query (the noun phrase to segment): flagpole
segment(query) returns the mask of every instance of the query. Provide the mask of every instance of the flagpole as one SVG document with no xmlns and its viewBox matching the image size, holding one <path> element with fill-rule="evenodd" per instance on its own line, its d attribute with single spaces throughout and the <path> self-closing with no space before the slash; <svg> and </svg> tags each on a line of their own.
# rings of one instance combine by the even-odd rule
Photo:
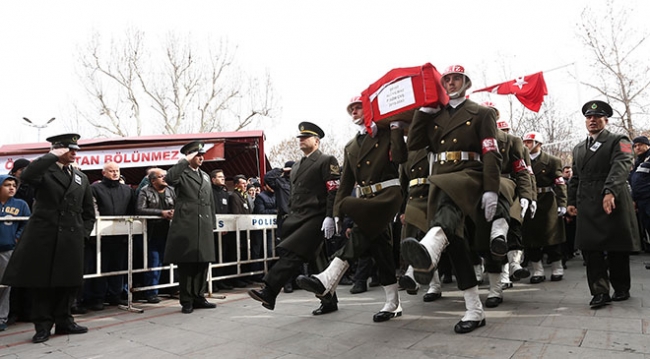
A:
<svg viewBox="0 0 650 359">
<path fill-rule="evenodd" d="M 556 67 L 552 69 L 543 71 L 542 72 L 546 73 L 561 69 L 567 67 L 572 66 L 570 65 L 575 65 L 575 62 L 571 62 L 573 63 L 570 63 Z"/>
</svg>

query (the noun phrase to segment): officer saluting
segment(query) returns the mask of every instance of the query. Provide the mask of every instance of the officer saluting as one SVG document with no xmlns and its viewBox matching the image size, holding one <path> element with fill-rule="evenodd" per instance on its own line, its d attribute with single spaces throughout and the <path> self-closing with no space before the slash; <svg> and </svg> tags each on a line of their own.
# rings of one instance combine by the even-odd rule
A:
<svg viewBox="0 0 650 359">
<path fill-rule="evenodd" d="M 605 129 L 608 119 L 613 113 L 611 106 L 603 101 L 589 101 L 582 108 L 589 137 L 573 148 L 573 176 L 569 184 L 567 210 L 570 215 L 577 216 L 576 241 L 576 248 L 580 249 L 585 260 L 589 289 L 593 297 L 590 303 L 591 308 L 598 308 L 611 302 L 627 300 L 630 296 L 629 292 L 631 285 L 629 261 L 629 253 L 640 249 L 638 228 L 632 200 L 626 181 L 632 162 L 632 146 L 627 136 L 612 133 Z M 610 298 L 610 281 L 615 294 Z"/>
<path fill-rule="evenodd" d="M 92 195 L 88 179 L 85 174 L 70 165 L 76 160 L 77 151 L 81 149 L 77 143 L 80 136 L 76 134 L 65 134 L 46 138 L 52 145 L 50 153 L 36 159 L 26 167 L 20 179 L 36 189 L 35 202 L 32 214 L 9 262 L 3 280 L 3 284 L 27 288 L 31 291 L 32 301 L 32 317 L 36 332 L 32 339 L 34 343 L 48 341 L 52 326 L 56 325 L 56 334 L 79 334 L 87 332 L 87 328 L 75 323 L 70 310 L 76 292 L 82 284 L 83 274 L 83 254 L 84 240 L 90 236 L 95 222 L 95 214 Z"/>
</svg>

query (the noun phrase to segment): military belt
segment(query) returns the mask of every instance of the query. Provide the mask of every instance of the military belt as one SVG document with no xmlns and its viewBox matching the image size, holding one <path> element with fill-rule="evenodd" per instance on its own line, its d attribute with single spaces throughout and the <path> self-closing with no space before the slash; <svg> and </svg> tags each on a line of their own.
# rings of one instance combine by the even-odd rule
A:
<svg viewBox="0 0 650 359">
<path fill-rule="evenodd" d="M 417 178 L 409 181 L 409 187 L 412 187 L 425 184 L 428 184 L 427 179 L 428 178 Z"/>
<path fill-rule="evenodd" d="M 549 186 L 550 187 L 538 187 L 537 189 L 537 193 L 542 193 L 553 192 L 553 187 Z"/>
<path fill-rule="evenodd" d="M 439 153 L 433 153 L 433 162 L 456 161 L 467 161 L 472 160 L 477 161 L 481 161 L 481 156 L 479 153 L 466 151 L 447 151 Z"/>
<path fill-rule="evenodd" d="M 396 186 L 400 185 L 399 179 L 393 179 L 385 181 L 379 183 L 367 186 L 356 186 L 355 191 L 356 197 L 366 197 L 379 192 L 384 189 L 389 187 Z"/>
</svg>

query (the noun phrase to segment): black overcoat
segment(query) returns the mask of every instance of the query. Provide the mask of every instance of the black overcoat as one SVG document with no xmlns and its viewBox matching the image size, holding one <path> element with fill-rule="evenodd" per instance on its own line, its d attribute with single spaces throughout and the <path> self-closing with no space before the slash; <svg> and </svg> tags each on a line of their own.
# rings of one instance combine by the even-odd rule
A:
<svg viewBox="0 0 650 359">
<path fill-rule="evenodd" d="M 279 247 L 285 248 L 307 259 L 313 259 L 319 251 L 324 241 L 324 237 L 321 229 L 324 218 L 333 216 L 333 206 L 340 179 L 340 170 L 338 162 L 335 157 L 324 154 L 319 150 L 317 150 L 293 165 L 290 177 L 291 185 L 290 190 L 289 213 L 282 225 L 281 241 Z"/>
<path fill-rule="evenodd" d="M 215 261 L 215 252 L 213 231 L 216 227 L 215 205 L 209 175 L 202 170 L 194 171 L 190 168 L 189 163 L 186 159 L 182 159 L 167 171 L 165 181 L 174 188 L 176 195 L 174 214 L 170 227 L 165 249 L 164 263 L 199 263 Z"/>
<path fill-rule="evenodd" d="M 72 287 L 81 286 L 83 277 L 83 256 L 84 240 L 88 238 L 93 229 L 95 221 L 95 213 L 92 194 L 88 179 L 80 170 L 74 169 L 71 177 L 56 164 L 58 157 L 52 154 L 47 154 L 34 160 L 21 174 L 21 180 L 27 183 L 35 189 L 35 199 L 32 214 L 12 255 L 4 275 L 3 284 L 19 287 L 32 288 Z"/>
<path fill-rule="evenodd" d="M 628 185 L 626 180 L 632 165 L 632 146 L 627 136 L 615 134 L 604 129 L 597 138 L 594 145 L 588 148 L 586 139 L 573 148 L 573 176 L 569 184 L 568 205 L 576 206 L 577 210 L 576 247 L 581 250 L 598 251 L 640 251 L 640 246 L 638 226 L 633 204 Z M 615 197 L 616 208 L 608 215 L 604 212 L 602 202 L 605 190 L 610 190 Z"/>
</svg>

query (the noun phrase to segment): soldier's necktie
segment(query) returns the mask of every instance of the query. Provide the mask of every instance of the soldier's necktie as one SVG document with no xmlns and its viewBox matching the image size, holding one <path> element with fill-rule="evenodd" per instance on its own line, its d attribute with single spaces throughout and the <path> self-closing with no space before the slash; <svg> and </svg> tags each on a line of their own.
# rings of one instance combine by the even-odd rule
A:
<svg viewBox="0 0 650 359">
<path fill-rule="evenodd" d="M 63 166 L 64 173 L 65 173 L 69 176 L 71 176 L 71 170 L 70 166 Z"/>
<path fill-rule="evenodd" d="M 589 136 L 588 139 L 588 143 L 587 147 L 589 148 L 593 145 L 594 141 L 594 140 L 592 136 Z"/>
</svg>

